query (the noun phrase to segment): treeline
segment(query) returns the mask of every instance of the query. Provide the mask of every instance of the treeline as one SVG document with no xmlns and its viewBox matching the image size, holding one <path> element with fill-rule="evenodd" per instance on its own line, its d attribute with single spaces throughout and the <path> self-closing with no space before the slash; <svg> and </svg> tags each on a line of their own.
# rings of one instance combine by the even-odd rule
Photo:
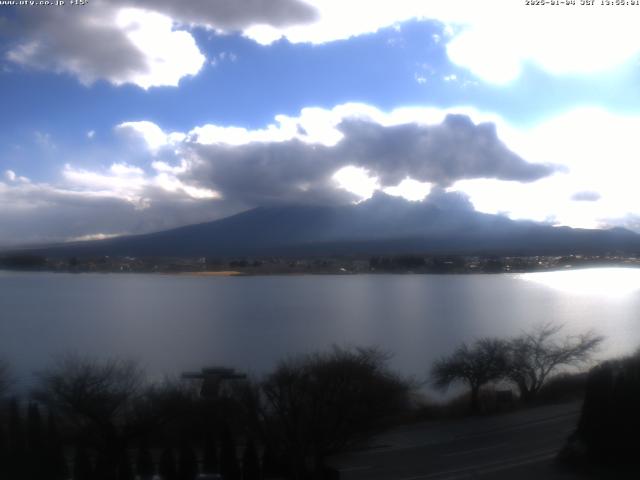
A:
<svg viewBox="0 0 640 480">
<path fill-rule="evenodd" d="M 27 254 L 18 254 L 16 255 L 10 255 L 0 256 L 0 268 L 15 269 L 38 270 L 45 268 L 47 265 L 47 259 L 43 256 Z"/>
<path fill-rule="evenodd" d="M 157 475 L 166 480 L 194 480 L 198 474 L 219 474 L 226 480 L 281 479 L 338 479 L 338 472 L 326 464 L 327 457 L 359 443 L 387 419 L 407 410 L 411 400 L 412 384 L 387 368 L 388 356 L 376 349 L 334 349 L 330 351 L 293 358 L 282 362 L 275 370 L 260 381 L 205 379 L 204 383 L 179 381 L 149 382 L 135 363 L 118 360 L 98 361 L 76 356 L 67 356 L 39 375 L 26 405 L 14 400 L 8 401 L 0 415 L 0 478 L 23 480 L 72 478 L 76 480 L 109 480 L 150 479 Z M 44 427 L 41 414 L 49 418 Z M 209 380 L 217 385 L 205 385 Z"/>
<path fill-rule="evenodd" d="M 200 474 L 219 475 L 226 480 L 283 479 L 306 480 L 339 478 L 338 472 L 326 464 L 329 457 L 362 444 L 376 431 L 415 413 L 417 384 L 389 369 L 389 355 L 375 348 L 334 348 L 329 351 L 288 358 L 260 380 L 248 379 L 231 369 L 208 369 L 187 379 L 150 382 L 136 363 L 122 360 L 99 361 L 74 355 L 64 357 L 39 374 L 28 398 L 3 401 L 0 411 L 0 478 L 15 480 L 121 480 L 138 479 L 193 480 Z M 560 327 L 548 324 L 510 339 L 482 338 L 471 344 L 462 344 L 449 355 L 436 360 L 430 371 L 431 384 L 442 389 L 458 381 L 469 388 L 469 411 L 474 414 L 481 413 L 480 390 L 494 381 L 510 384 L 524 403 L 532 403 L 562 366 L 585 364 L 603 339 L 591 332 L 575 336 L 559 336 Z M 598 443 L 598 419 L 603 414 L 620 423 L 619 412 L 632 413 L 635 404 L 626 402 L 621 410 L 607 399 L 623 397 L 625 389 L 634 388 L 640 401 L 637 361 L 631 368 L 612 364 L 595 369 L 589 378 L 592 399 L 586 403 L 579 438 Z M 9 390 L 11 377 L 7 364 L 0 363 L 0 397 Z M 606 390 L 606 400 L 596 396 Z"/>
<path fill-rule="evenodd" d="M 480 389 L 489 383 L 506 382 L 514 386 L 518 391 L 520 400 L 526 403 L 533 403 L 542 389 L 553 374 L 563 367 L 585 364 L 602 342 L 604 338 L 592 332 L 558 338 L 562 326 L 548 323 L 515 337 L 508 339 L 488 337 L 479 339 L 471 344 L 463 343 L 450 355 L 438 359 L 431 368 L 431 381 L 437 388 L 444 389 L 455 383 L 461 383 L 467 386 L 470 392 L 470 403 L 469 408 L 472 413 L 480 413 Z"/>
<path fill-rule="evenodd" d="M 606 361 L 591 370 L 587 378 L 584 402 L 576 430 L 569 439 L 566 446 L 561 453 L 560 458 L 568 463 L 599 475 L 603 478 L 621 478 L 622 472 L 631 474 L 628 478 L 637 478 L 637 474 L 640 469 L 640 460 L 638 456 L 638 433 L 640 429 L 640 413 L 638 409 L 640 402 L 640 349 L 634 354 L 625 358 Z M 618 474 L 612 476 L 612 470 Z M 594 472 L 593 468 L 601 470 Z"/>
</svg>

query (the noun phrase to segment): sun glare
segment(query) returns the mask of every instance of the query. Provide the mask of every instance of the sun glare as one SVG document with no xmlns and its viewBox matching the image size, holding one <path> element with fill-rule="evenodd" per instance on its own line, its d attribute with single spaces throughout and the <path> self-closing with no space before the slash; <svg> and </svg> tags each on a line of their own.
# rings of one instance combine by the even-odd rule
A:
<svg viewBox="0 0 640 480">
<path fill-rule="evenodd" d="M 603 296 L 608 297 L 622 297 L 630 295 L 640 290 L 640 268 L 594 268 L 589 269 L 549 272 L 526 273 L 517 276 L 522 280 L 537 283 L 550 288 L 571 294 Z"/>
</svg>

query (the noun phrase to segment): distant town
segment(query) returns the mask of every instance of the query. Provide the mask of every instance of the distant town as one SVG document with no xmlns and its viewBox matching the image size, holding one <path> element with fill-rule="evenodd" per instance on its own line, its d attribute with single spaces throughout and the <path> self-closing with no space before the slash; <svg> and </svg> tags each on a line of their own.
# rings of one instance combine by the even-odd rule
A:
<svg viewBox="0 0 640 480">
<path fill-rule="evenodd" d="M 408 274 L 437 273 L 517 273 L 603 266 L 621 266 L 640 267 L 640 257 L 619 254 L 601 255 L 529 256 L 453 256 L 405 255 L 320 257 L 295 258 L 279 257 L 214 258 L 124 257 L 109 256 L 93 257 L 50 258 L 25 254 L 0 256 L 0 269 L 80 273 L 89 272 L 112 273 L 149 273 L 215 275 L 331 274 L 355 274 L 388 273 Z"/>
</svg>

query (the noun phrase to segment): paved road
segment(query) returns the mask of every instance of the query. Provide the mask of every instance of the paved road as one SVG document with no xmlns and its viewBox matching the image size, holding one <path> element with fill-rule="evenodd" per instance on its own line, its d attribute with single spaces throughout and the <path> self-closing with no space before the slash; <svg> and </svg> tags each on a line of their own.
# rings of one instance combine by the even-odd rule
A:
<svg viewBox="0 0 640 480">
<path fill-rule="evenodd" d="M 334 463 L 341 471 L 341 480 L 417 480 L 494 479 L 569 479 L 578 478 L 567 472 L 557 471 L 553 461 L 554 457 L 576 425 L 580 407 L 580 402 L 561 405 L 542 407 L 497 416 L 451 421 L 429 422 L 398 429 L 375 438 L 370 448 L 335 459 Z"/>
</svg>

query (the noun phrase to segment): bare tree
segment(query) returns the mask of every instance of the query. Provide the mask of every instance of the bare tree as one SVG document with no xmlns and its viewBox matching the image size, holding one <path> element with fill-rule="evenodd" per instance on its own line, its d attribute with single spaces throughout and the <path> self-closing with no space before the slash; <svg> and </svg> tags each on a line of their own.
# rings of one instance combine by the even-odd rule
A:
<svg viewBox="0 0 640 480">
<path fill-rule="evenodd" d="M 590 331 L 576 336 L 567 336 L 561 339 L 556 338 L 564 326 L 547 323 L 509 341 L 509 359 L 507 371 L 507 377 L 516 384 L 520 392 L 521 399 L 526 402 L 533 401 L 550 375 L 562 366 L 576 366 L 587 362 L 605 338 Z"/>
<path fill-rule="evenodd" d="M 310 470 L 318 474 L 325 468 L 324 463 L 326 456 L 340 451 L 360 440 L 377 425 L 378 421 L 407 406 L 410 389 L 409 383 L 390 371 L 387 366 L 388 356 L 377 349 L 343 349 L 335 347 L 331 352 L 313 354 L 282 362 L 263 383 L 261 389 L 264 402 L 264 420 L 270 433 L 276 442 L 284 447 L 284 455 L 290 460 L 294 478 L 309 478 Z"/>
<path fill-rule="evenodd" d="M 97 361 L 92 359 L 75 355 L 67 355 L 59 359 L 53 368 L 40 373 L 40 386 L 34 393 L 37 398 L 76 423 L 83 425 L 87 423 L 117 425 L 130 413 L 133 400 L 142 395 L 144 384 L 144 374 L 134 362 L 118 360 Z"/>
<path fill-rule="evenodd" d="M 180 393 L 176 388 L 148 385 L 143 372 L 135 362 L 120 360 L 99 361 L 75 355 L 68 355 L 59 359 L 53 367 L 39 374 L 40 383 L 34 392 L 34 398 L 45 404 L 69 424 L 75 426 L 76 435 L 92 444 L 106 468 L 116 468 L 122 461 L 128 444 L 131 440 L 144 436 L 164 422 L 174 409 L 174 405 L 180 401 Z M 106 471 L 105 478 L 112 478 L 116 473 Z"/>
<path fill-rule="evenodd" d="M 446 389 L 452 384 L 459 382 L 466 384 L 471 390 L 470 410 L 474 413 L 480 412 L 479 396 L 480 388 L 487 383 L 504 377 L 507 364 L 507 343 L 501 340 L 492 338 L 483 338 L 475 341 L 471 346 L 464 343 L 457 348 L 451 356 L 441 358 L 434 363 L 431 370 L 431 376 L 433 383 L 437 388 Z"/>
</svg>

